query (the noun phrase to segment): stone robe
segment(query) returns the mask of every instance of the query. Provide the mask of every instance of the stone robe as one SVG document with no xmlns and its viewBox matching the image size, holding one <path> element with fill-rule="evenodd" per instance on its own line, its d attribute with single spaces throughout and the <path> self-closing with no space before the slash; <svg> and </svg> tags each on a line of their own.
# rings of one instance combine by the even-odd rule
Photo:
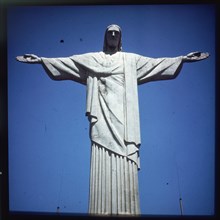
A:
<svg viewBox="0 0 220 220">
<path fill-rule="evenodd" d="M 138 189 L 138 178 L 137 171 L 140 167 L 139 156 L 139 148 L 141 144 L 138 97 L 138 87 L 136 86 L 150 81 L 172 79 L 177 76 L 182 66 L 182 57 L 170 58 L 150 58 L 131 53 L 120 52 L 110 55 L 103 52 L 95 52 L 63 58 L 42 58 L 44 68 L 52 79 L 57 80 L 72 80 L 78 82 L 87 86 L 87 100 L 86 111 L 90 124 L 90 138 L 92 143 L 91 156 L 90 189 L 89 213 L 94 214 L 131 214 L 136 215 L 140 214 L 139 196 Z"/>
</svg>

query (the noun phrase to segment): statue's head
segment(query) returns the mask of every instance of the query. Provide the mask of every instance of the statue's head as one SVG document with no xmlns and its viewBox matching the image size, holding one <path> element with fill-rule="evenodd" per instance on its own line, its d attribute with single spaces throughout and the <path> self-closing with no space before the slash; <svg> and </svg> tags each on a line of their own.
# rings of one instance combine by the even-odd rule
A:
<svg viewBox="0 0 220 220">
<path fill-rule="evenodd" d="M 118 25 L 114 24 L 110 24 L 106 29 L 104 39 L 103 51 L 106 52 L 117 51 L 121 51 L 122 49 L 122 41 L 121 43 L 122 36 L 121 29 Z"/>
</svg>

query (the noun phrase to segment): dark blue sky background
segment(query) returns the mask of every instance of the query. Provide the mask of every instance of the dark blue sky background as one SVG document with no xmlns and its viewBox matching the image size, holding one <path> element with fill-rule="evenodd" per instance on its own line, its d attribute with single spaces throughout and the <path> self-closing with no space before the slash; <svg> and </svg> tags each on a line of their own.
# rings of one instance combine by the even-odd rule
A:
<svg viewBox="0 0 220 220">
<path fill-rule="evenodd" d="M 151 57 L 173 57 L 186 54 L 192 51 L 200 50 L 211 54 L 209 59 L 196 63 L 184 64 L 181 74 L 174 80 L 149 83 L 139 86 L 139 95 L 142 143 L 140 152 L 141 158 L 141 169 L 139 173 L 140 200 L 142 214 L 180 214 L 179 200 L 182 196 L 183 206 L 183 215 L 207 215 L 214 214 L 214 193 L 215 120 L 215 11 L 212 5 L 136 5 L 127 6 L 75 6 L 11 7 L 8 12 L 8 113 L 9 135 L 9 178 L 10 210 L 17 211 L 27 211 L 56 212 L 58 205 L 61 212 L 76 213 L 87 213 L 89 190 L 90 146 L 88 120 L 85 116 L 86 98 L 86 87 L 71 81 L 52 81 L 44 71 L 41 65 L 30 65 L 17 62 L 14 57 L 28 53 L 32 53 L 46 57 L 63 57 L 102 50 L 105 28 L 110 24 L 115 23 L 121 26 L 123 50 Z"/>
</svg>

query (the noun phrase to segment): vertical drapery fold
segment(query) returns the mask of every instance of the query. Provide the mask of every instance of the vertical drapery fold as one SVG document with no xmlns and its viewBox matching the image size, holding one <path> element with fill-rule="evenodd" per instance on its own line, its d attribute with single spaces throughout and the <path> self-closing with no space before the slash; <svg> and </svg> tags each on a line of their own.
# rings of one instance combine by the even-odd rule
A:
<svg viewBox="0 0 220 220">
<path fill-rule="evenodd" d="M 90 214 L 101 215 L 139 215 L 140 213 L 139 201 L 138 182 L 138 168 L 136 163 L 129 159 L 111 152 L 103 147 L 94 143 L 93 143 L 91 151 L 91 161 L 90 184 L 90 191 L 89 212 Z"/>
</svg>

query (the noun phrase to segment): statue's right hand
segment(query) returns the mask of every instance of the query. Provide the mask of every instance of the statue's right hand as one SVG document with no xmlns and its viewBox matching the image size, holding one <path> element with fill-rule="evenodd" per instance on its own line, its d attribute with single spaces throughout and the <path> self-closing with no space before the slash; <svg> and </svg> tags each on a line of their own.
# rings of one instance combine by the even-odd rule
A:
<svg viewBox="0 0 220 220">
<path fill-rule="evenodd" d="M 32 63 L 34 64 L 41 63 L 41 58 L 36 55 L 32 54 L 26 54 L 22 56 L 18 56 L 17 55 L 16 60 L 20 62 L 28 63 L 32 64 Z"/>
</svg>

